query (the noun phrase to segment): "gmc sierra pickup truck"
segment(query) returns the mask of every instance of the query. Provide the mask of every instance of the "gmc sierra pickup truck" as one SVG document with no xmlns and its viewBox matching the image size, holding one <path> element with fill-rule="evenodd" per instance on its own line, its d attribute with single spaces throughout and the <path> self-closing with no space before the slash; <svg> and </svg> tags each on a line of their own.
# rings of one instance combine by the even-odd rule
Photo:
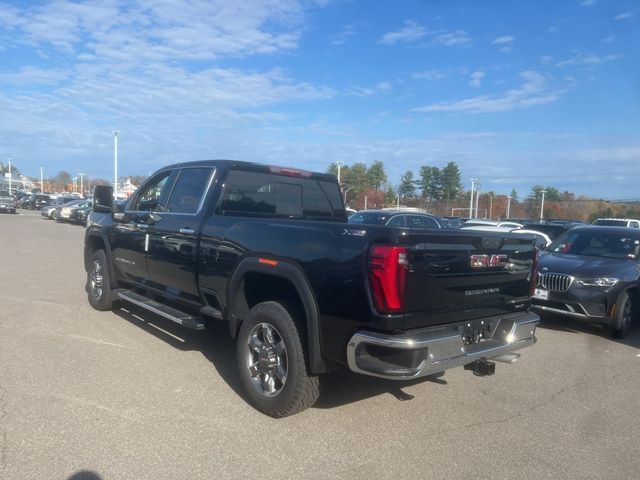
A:
<svg viewBox="0 0 640 480">
<path fill-rule="evenodd" d="M 479 375 L 494 373 L 494 358 L 511 363 L 519 357 L 514 351 L 533 344 L 539 317 L 529 311 L 531 292 L 535 285 L 537 254 L 533 239 L 520 235 L 438 229 L 421 231 L 377 225 L 349 225 L 337 180 L 330 175 L 244 162 L 222 160 L 185 163 L 164 167 L 150 177 L 125 204 L 112 203 L 112 187 L 96 187 L 92 215 L 102 218 L 87 223 L 84 258 L 89 303 L 98 310 L 112 309 L 115 301 L 130 303 L 192 329 L 204 329 L 209 322 L 225 322 L 237 344 L 237 368 L 246 398 L 256 409 L 275 417 L 290 415 L 311 406 L 319 396 L 319 376 L 345 366 L 358 373 L 391 379 L 405 380 L 442 372 L 461 365 Z"/>
</svg>

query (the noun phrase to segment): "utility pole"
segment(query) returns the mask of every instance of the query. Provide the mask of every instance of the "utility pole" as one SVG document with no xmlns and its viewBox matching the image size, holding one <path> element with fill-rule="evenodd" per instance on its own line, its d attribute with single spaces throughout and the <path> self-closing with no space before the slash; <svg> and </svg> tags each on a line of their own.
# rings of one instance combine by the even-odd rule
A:
<svg viewBox="0 0 640 480">
<path fill-rule="evenodd" d="M 119 130 L 113 130 L 114 140 L 114 197 L 117 197 L 118 187 L 118 136 Z"/>
<path fill-rule="evenodd" d="M 542 197 L 541 202 L 540 216 L 540 220 L 543 220 L 543 215 L 544 201 L 546 190 L 541 190 Z"/>
<path fill-rule="evenodd" d="M 507 197 L 508 202 L 507 206 L 506 217 L 507 219 L 510 218 L 510 205 L 512 197 L 513 196 L 509 195 Z"/>
<path fill-rule="evenodd" d="M 343 164 L 344 166 L 344 162 L 340 161 L 336 161 L 338 162 L 335 162 L 338 168 L 337 181 L 338 179 L 339 186 L 341 182 L 341 168 Z"/>
<path fill-rule="evenodd" d="M 475 216 L 474 218 L 478 219 L 478 207 L 479 203 L 480 189 L 481 185 L 479 181 L 479 179 L 477 179 L 476 189 L 475 208 Z"/>
<path fill-rule="evenodd" d="M 84 194 L 83 177 L 87 174 L 83 173 L 78 173 L 78 174 L 80 177 L 80 193 L 83 198 L 84 198 Z"/>
<path fill-rule="evenodd" d="M 493 195 L 491 192 L 489 195 L 490 203 L 489 216 L 489 220 L 492 220 L 492 211 Z"/>
<path fill-rule="evenodd" d="M 470 219 L 473 218 L 473 208 L 474 202 L 473 204 L 474 192 L 474 187 L 476 179 L 475 178 L 471 178 L 471 185 L 470 198 L 469 217 Z"/>
<path fill-rule="evenodd" d="M 9 177 L 9 194 L 11 197 L 12 193 L 12 175 L 11 162 L 11 158 L 8 159 Z"/>
<path fill-rule="evenodd" d="M 43 167 L 40 167 L 40 178 L 41 194 L 45 193 L 44 192 L 43 185 Z"/>
</svg>

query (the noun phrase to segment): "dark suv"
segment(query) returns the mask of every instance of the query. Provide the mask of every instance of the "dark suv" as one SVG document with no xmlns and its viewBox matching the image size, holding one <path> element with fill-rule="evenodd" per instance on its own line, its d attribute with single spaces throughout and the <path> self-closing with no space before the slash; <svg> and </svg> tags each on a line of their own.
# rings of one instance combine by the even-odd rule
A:
<svg viewBox="0 0 640 480">
<path fill-rule="evenodd" d="M 539 273 L 532 306 L 541 313 L 557 314 L 611 327 L 614 337 L 625 337 L 630 330 L 636 308 L 640 305 L 638 299 L 640 276 L 640 231 L 615 227 L 576 227 L 559 237 L 539 257 Z"/>
</svg>

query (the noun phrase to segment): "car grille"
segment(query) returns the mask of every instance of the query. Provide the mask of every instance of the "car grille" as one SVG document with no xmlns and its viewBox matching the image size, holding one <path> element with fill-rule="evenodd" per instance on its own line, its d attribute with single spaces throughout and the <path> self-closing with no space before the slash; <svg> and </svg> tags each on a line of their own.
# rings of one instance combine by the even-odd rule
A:
<svg viewBox="0 0 640 480">
<path fill-rule="evenodd" d="M 545 273 L 540 273 L 538 276 L 538 286 L 546 289 L 551 291 L 562 292 L 567 291 L 570 287 L 574 279 L 570 276 L 565 274 Z"/>
</svg>

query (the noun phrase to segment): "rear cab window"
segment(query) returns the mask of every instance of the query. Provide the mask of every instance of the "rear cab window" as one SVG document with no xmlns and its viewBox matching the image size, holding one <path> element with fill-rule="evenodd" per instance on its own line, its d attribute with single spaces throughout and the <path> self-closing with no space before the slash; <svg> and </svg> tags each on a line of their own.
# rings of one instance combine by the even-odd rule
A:
<svg viewBox="0 0 640 480">
<path fill-rule="evenodd" d="M 341 221 L 345 223 L 346 217 L 337 183 L 309 177 L 291 176 L 240 170 L 230 170 L 225 179 L 222 194 L 216 212 L 221 215 L 246 216 L 257 216 Z"/>
</svg>

